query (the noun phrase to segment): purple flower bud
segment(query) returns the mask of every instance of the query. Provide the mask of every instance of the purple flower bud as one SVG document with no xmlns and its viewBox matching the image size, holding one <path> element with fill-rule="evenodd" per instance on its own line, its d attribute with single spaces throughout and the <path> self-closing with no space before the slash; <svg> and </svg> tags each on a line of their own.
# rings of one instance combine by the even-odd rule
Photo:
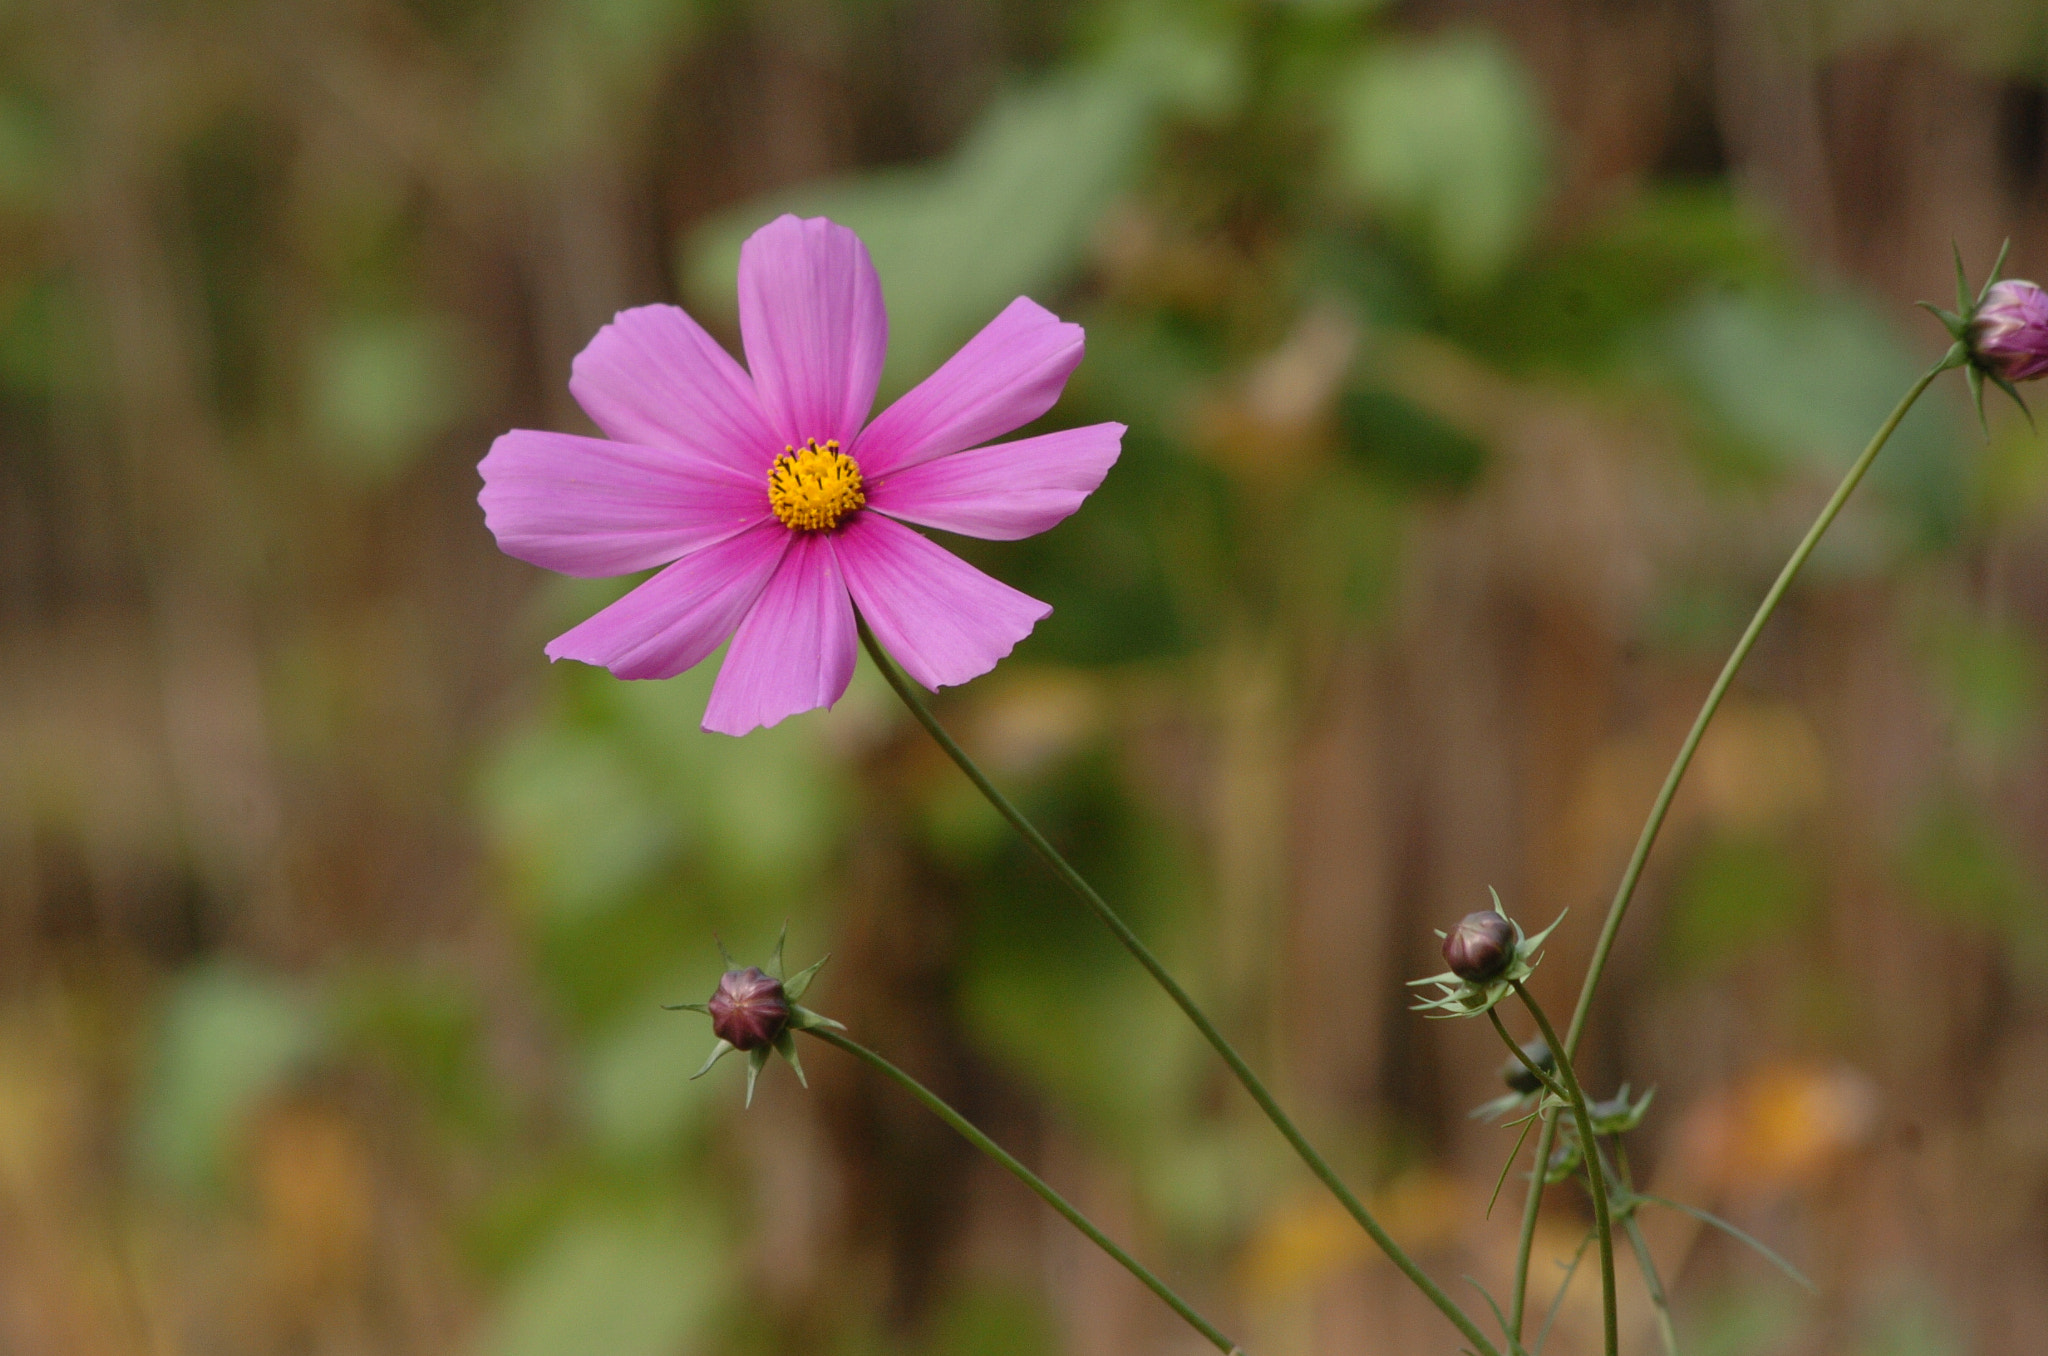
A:
<svg viewBox="0 0 2048 1356">
<path fill-rule="evenodd" d="M 2007 279 L 1993 284 L 1970 319 L 1969 338 L 1973 355 L 1984 368 L 2009 382 L 2025 381 L 2048 374 L 2048 292 L 2030 281 Z"/>
<path fill-rule="evenodd" d="M 1539 1080 L 1519 1058 L 1510 1055 L 1500 1071 L 1501 1078 L 1512 1091 L 1519 1094 L 1533 1093 L 1542 1086 Z M 1555 1058 L 1546 1041 L 1539 1035 L 1521 1046 L 1523 1053 L 1540 1068 L 1547 1072 L 1555 1071 Z"/>
<path fill-rule="evenodd" d="M 715 1035 L 743 1053 L 770 1045 L 784 1031 L 791 1011 L 781 982 L 757 967 L 726 971 L 707 1004 Z"/>
<path fill-rule="evenodd" d="M 1498 977 L 1507 967 L 1514 956 L 1517 939 L 1513 926 L 1507 918 L 1492 910 L 1482 910 L 1466 915 L 1446 937 L 1441 950 L 1451 970 L 1460 978 L 1473 983 L 1484 983 Z"/>
</svg>

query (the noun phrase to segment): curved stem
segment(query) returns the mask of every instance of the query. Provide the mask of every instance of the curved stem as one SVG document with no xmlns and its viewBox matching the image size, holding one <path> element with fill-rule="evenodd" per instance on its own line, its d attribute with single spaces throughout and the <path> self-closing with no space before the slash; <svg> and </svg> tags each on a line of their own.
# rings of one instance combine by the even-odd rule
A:
<svg viewBox="0 0 2048 1356">
<path fill-rule="evenodd" d="M 1560 1043 L 1545 1013 L 1520 981 L 1513 981 L 1513 989 L 1534 1018 L 1556 1058 L 1556 1085 L 1560 1085 L 1571 1107 L 1586 1157 L 1586 1172 L 1594 1208 L 1601 1272 L 1604 1349 L 1606 1356 L 1619 1356 L 1618 1323 L 1611 1216 L 1605 1178 L 1598 1159 L 1598 1148 L 1584 1094 L 1571 1060 Z M 1525 1061 L 1533 1071 L 1538 1068 L 1533 1061 Z M 1505 1028 L 1499 1028 L 1506 1039 Z"/>
<path fill-rule="evenodd" d="M 886 1058 L 827 1026 L 808 1028 L 806 1033 L 857 1057 L 898 1083 L 923 1105 L 1022 1182 L 1148 1288 L 1226 1356 L 1241 1356 L 1241 1349 L 1141 1263 L 1132 1257 L 1060 1194 L 938 1096 Z"/>
<path fill-rule="evenodd" d="M 1146 970 L 1202 1034 L 1299 1157 L 1396 1266 L 1450 1320 L 1482 1356 L 1500 1356 L 1497 1349 L 1469 1317 L 1397 1244 L 1292 1122 L 1248 1064 L 1128 925 L 991 781 L 936 720 L 916 690 L 882 649 L 863 617 L 856 616 L 860 637 L 874 664 L 920 724 L 998 812 Z"/>
<path fill-rule="evenodd" d="M 1591 1005 L 1624 917 L 1673 800 L 1706 729 L 1762 631 L 1805 562 L 1911 407 L 1941 373 L 1960 363 L 1962 349 L 1959 343 L 1911 386 L 1843 478 L 1769 589 L 1708 693 L 1652 805 L 1604 921 L 1562 1045 L 1552 1044 L 1561 1061 L 1574 1055 L 1590 1014 Z M 1541 1208 L 1542 1186 L 1540 1171 L 1526 1198 L 1511 1309 L 1511 1325 L 1519 1332 L 1524 1311 L 1528 1267 L 1537 1216 Z M 1546 1162 L 1555 1140 L 1555 1117 L 1546 1121 L 1538 1144 L 1539 1166 Z"/>
</svg>

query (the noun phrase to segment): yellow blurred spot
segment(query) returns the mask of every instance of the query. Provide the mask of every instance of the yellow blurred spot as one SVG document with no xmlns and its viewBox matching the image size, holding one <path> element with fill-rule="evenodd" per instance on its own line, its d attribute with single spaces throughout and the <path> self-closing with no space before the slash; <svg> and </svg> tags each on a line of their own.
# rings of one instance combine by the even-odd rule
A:
<svg viewBox="0 0 2048 1356">
<path fill-rule="evenodd" d="M 1687 1172 L 1715 1188 L 1742 1191 L 1772 1191 L 1810 1183 L 1867 1138 L 1876 1120 L 1877 1094 L 1868 1077 L 1852 1068 L 1775 1064 L 1756 1072 L 1739 1085 L 1705 1101 L 1690 1113 L 1680 1133 L 1680 1155 Z"/>
<path fill-rule="evenodd" d="M 260 1206 L 265 1271 L 277 1297 L 288 1303 L 320 1308 L 357 1289 L 365 1275 L 372 1238 L 375 1184 L 367 1152 L 354 1125 L 337 1111 L 319 1107 L 286 1104 L 262 1119 L 253 1144 L 253 1173 Z"/>
<path fill-rule="evenodd" d="M 1304 1198 L 1284 1205 L 1267 1218 L 1250 1242 L 1241 1264 L 1244 1291 L 1255 1303 L 1281 1301 L 1310 1291 L 1341 1272 L 1381 1256 L 1369 1237 L 1341 1206 L 1329 1199 Z M 1428 1170 L 1418 1170 L 1393 1181 L 1367 1204 L 1384 1228 L 1408 1250 L 1427 1250 L 1455 1240 L 1470 1202 L 1467 1190 L 1454 1177 Z"/>
<path fill-rule="evenodd" d="M 1736 830 L 1758 830 L 1820 805 L 1826 791 L 1825 754 L 1808 720 L 1790 705 L 1751 702 L 1724 707 L 1701 744 L 1690 776 L 1708 818 Z"/>
</svg>

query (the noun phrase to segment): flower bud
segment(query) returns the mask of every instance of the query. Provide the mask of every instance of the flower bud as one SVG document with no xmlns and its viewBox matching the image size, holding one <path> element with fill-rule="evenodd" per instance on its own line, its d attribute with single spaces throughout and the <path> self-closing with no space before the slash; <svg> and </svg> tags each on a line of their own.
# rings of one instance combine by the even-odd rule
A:
<svg viewBox="0 0 2048 1356">
<path fill-rule="evenodd" d="M 1453 974 L 1471 983 L 1484 983 L 1498 977 L 1513 959 L 1518 939 L 1514 927 L 1506 917 L 1491 909 L 1470 913 L 1455 926 L 1445 938 L 1442 952 Z"/>
<path fill-rule="evenodd" d="M 1969 319 L 1968 338 L 1972 355 L 1984 369 L 2010 383 L 2028 380 L 2048 374 L 2048 292 L 2030 281 L 2007 279 L 1992 284 Z"/>
<path fill-rule="evenodd" d="M 1527 1094 L 1537 1091 L 1541 1084 L 1521 1059 L 1511 1056 L 1505 1062 L 1500 1072 L 1503 1081 L 1514 1093 Z M 1547 1073 L 1555 1070 L 1555 1058 L 1546 1041 L 1539 1035 L 1521 1046 L 1524 1055 Z"/>
<path fill-rule="evenodd" d="M 715 1035 L 743 1053 L 771 1045 L 787 1026 L 791 1010 L 782 982 L 757 967 L 726 970 L 707 1005 Z"/>
</svg>

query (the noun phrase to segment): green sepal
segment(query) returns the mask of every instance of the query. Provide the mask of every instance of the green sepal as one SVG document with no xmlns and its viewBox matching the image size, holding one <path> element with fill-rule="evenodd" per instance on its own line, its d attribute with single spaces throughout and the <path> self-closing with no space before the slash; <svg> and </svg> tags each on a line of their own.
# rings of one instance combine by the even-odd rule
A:
<svg viewBox="0 0 2048 1356">
<path fill-rule="evenodd" d="M 663 1004 L 659 1005 L 663 1010 L 672 1011 L 693 1011 L 709 1015 L 708 1005 L 704 1003 L 679 1003 L 677 1004 Z"/>
<path fill-rule="evenodd" d="M 1568 1180 L 1584 1161 L 1583 1151 L 1576 1138 L 1561 1138 L 1544 1171 L 1544 1180 L 1547 1185 L 1554 1185 Z"/>
<path fill-rule="evenodd" d="M 2016 403 L 2026 417 L 2031 431 L 2035 427 L 2030 411 L 2014 384 L 1995 373 L 1986 373 L 1996 385 Z"/>
<path fill-rule="evenodd" d="M 1991 287 L 1998 281 L 2011 246 L 2010 236 L 2003 243 L 1991 269 L 1977 295 L 1976 304 L 1981 306 L 1986 298 Z"/>
<path fill-rule="evenodd" d="M 801 998 L 818 972 L 830 957 L 829 953 L 797 974 L 783 981 L 785 998 L 793 1004 Z M 776 959 L 780 960 L 780 948 Z"/>
<path fill-rule="evenodd" d="M 748 1052 L 747 1081 L 744 1107 L 750 1108 L 757 1080 L 769 1057 L 769 1047 L 761 1047 Z"/>
<path fill-rule="evenodd" d="M 714 941 L 728 971 L 744 968 L 732 955 L 721 938 L 714 933 Z"/>
<path fill-rule="evenodd" d="M 1953 238 L 1951 242 L 1957 288 L 1957 311 L 1966 316 L 1973 310 L 1966 272 L 1958 244 Z"/>
<path fill-rule="evenodd" d="M 1468 1118 L 1490 1123 L 1518 1108 L 1535 1095 L 1530 1093 L 1515 1093 L 1511 1092 L 1484 1103 L 1468 1112 Z"/>
<path fill-rule="evenodd" d="M 1623 1084 L 1614 1098 L 1590 1105 L 1588 1111 L 1595 1135 L 1614 1136 L 1632 1131 L 1640 1125 L 1656 1092 L 1655 1086 L 1647 1090 L 1639 1099 L 1631 1102 L 1629 1084 Z"/>
<path fill-rule="evenodd" d="M 726 1054 L 737 1048 L 729 1042 L 721 1038 L 717 1040 L 708 1057 L 696 1072 L 690 1076 L 692 1081 L 703 1076 Z"/>
<path fill-rule="evenodd" d="M 1917 301 L 1916 305 L 1934 315 L 1944 326 L 1955 340 L 1963 342 L 1968 322 L 1963 315 L 1943 309 L 1925 301 Z"/>
<path fill-rule="evenodd" d="M 800 1086 L 808 1089 L 808 1084 L 797 1052 L 793 1031 L 786 1027 L 777 1036 L 773 1043 L 773 1049 L 789 1063 L 799 1080 Z"/>
<path fill-rule="evenodd" d="M 778 940 L 764 969 L 769 974 L 779 980 L 782 979 L 784 968 L 784 956 L 788 926 L 785 920 L 778 935 Z"/>
<path fill-rule="evenodd" d="M 844 1025 L 811 1009 L 792 1003 L 786 1029 L 803 1030 L 827 1028 L 843 1031 L 847 1029 Z"/>
</svg>

